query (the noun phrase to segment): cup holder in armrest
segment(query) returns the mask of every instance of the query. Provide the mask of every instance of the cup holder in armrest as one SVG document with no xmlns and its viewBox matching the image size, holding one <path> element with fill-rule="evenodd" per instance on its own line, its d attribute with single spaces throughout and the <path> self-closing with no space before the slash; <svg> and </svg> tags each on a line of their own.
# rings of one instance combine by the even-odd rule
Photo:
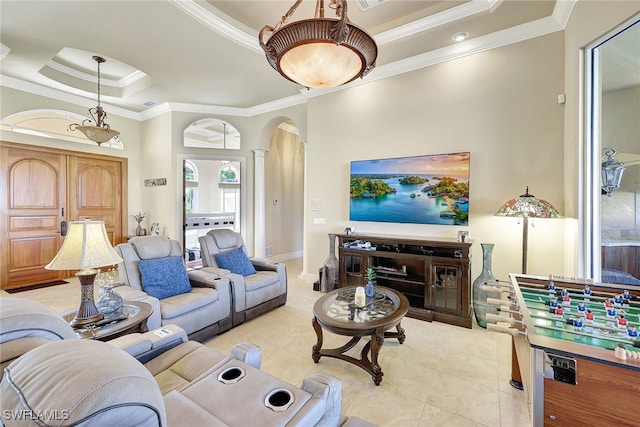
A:
<svg viewBox="0 0 640 427">
<path fill-rule="evenodd" d="M 222 382 L 224 384 L 234 384 L 240 381 L 246 374 L 243 368 L 237 367 L 229 367 L 220 373 L 218 377 L 218 381 Z"/>
<path fill-rule="evenodd" d="M 294 395 L 289 391 L 285 389 L 277 389 L 272 391 L 266 396 L 265 401 L 265 406 L 275 412 L 282 412 L 287 410 L 294 402 Z"/>
</svg>

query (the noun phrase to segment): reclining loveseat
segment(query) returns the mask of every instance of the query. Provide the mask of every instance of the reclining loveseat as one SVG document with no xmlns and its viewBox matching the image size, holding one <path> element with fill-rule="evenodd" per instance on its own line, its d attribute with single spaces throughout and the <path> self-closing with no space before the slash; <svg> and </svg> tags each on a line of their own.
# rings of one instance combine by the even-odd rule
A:
<svg viewBox="0 0 640 427">
<path fill-rule="evenodd" d="M 342 385 L 336 378 L 318 373 L 305 379 L 301 387 L 295 387 L 259 370 L 261 351 L 257 346 L 245 343 L 233 347 L 228 357 L 195 341 L 188 341 L 184 330 L 172 325 L 142 334 L 131 334 L 106 342 L 72 339 L 57 314 L 37 302 L 18 298 L 0 298 L 0 348 L 2 356 L 11 353 L 14 360 L 7 360 L 0 383 L 1 419 L 5 426 L 53 425 L 104 426 L 181 426 L 185 425 L 228 426 L 266 425 L 271 426 L 316 426 L 371 425 L 356 418 L 348 419 L 341 415 Z M 27 351 L 18 357 L 18 347 Z M 48 317 L 52 321 L 39 323 Z M 55 324 L 52 331 L 48 324 Z"/>
</svg>

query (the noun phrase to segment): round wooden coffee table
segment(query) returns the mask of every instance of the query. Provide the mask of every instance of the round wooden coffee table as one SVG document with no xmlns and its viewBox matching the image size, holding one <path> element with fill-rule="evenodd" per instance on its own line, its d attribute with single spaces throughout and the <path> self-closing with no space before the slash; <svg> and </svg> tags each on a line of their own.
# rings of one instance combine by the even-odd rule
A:
<svg viewBox="0 0 640 427">
<path fill-rule="evenodd" d="M 74 329 L 77 337 L 83 339 L 92 339 L 104 341 L 109 340 L 125 335 L 138 332 L 141 333 L 148 331 L 147 324 L 147 320 L 154 310 L 151 305 L 143 302 L 131 301 L 125 301 L 121 313 L 106 315 L 104 319 L 94 324 L 87 325 L 80 328 Z M 66 321 L 70 321 L 75 317 L 75 311 L 65 316 Z"/>
<path fill-rule="evenodd" d="M 401 322 L 408 310 L 409 303 L 406 297 L 400 293 L 392 289 L 376 286 L 374 297 L 367 297 L 366 305 L 362 308 L 356 307 L 354 303 L 355 287 L 345 287 L 329 292 L 316 301 L 313 309 L 314 317 L 312 323 L 317 336 L 317 343 L 313 347 L 312 358 L 317 364 L 322 356 L 337 358 L 355 364 L 371 374 L 375 384 L 379 385 L 382 380 L 383 373 L 378 361 L 378 355 L 385 338 L 397 338 L 400 344 L 404 343 L 406 337 Z M 332 349 L 322 349 L 323 339 L 323 329 L 333 333 L 352 337 L 345 345 Z M 357 344 L 361 338 L 367 336 L 371 338 L 362 350 L 359 359 L 345 354 Z M 395 332 L 387 331 L 393 327 L 397 328 Z"/>
</svg>

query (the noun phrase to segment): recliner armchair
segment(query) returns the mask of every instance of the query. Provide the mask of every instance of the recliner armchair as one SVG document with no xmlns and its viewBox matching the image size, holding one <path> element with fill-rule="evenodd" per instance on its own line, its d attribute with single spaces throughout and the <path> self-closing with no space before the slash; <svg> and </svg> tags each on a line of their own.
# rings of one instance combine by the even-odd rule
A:
<svg viewBox="0 0 640 427">
<path fill-rule="evenodd" d="M 147 323 L 150 330 L 164 325 L 174 324 L 185 330 L 191 340 L 201 341 L 232 328 L 231 307 L 231 296 L 229 279 L 210 272 L 193 270 L 187 272 L 184 265 L 182 248 L 178 242 L 162 236 L 142 236 L 132 238 L 126 243 L 116 245 L 115 250 L 124 260 L 118 266 L 121 281 L 132 288 L 153 295 L 149 297 L 154 307 L 154 313 Z M 152 278 L 161 281 L 159 286 L 152 287 L 150 274 L 160 276 Z M 178 281 L 183 285 L 177 289 L 172 288 Z M 141 269 L 141 264 L 146 265 L 151 262 L 146 269 Z M 185 276 L 188 277 L 188 284 L 184 284 Z"/>
<path fill-rule="evenodd" d="M 232 317 L 234 326 L 264 313 L 286 303 L 287 293 L 287 277 L 286 268 L 284 264 L 257 257 L 249 258 L 241 235 L 229 229 L 214 229 L 199 238 L 203 266 L 202 271 L 218 274 L 229 279 L 231 284 L 233 307 Z M 221 262 L 224 257 L 235 253 L 251 265 L 255 272 L 244 271 L 244 276 L 242 269 L 234 271 Z"/>
</svg>

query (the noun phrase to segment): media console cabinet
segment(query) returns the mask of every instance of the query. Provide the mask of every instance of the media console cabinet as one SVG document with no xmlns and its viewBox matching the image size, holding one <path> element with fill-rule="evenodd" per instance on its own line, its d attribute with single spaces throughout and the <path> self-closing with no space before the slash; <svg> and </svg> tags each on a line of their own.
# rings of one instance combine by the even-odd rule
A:
<svg viewBox="0 0 640 427">
<path fill-rule="evenodd" d="M 376 273 L 376 284 L 398 290 L 409 299 L 410 306 L 407 316 L 428 321 L 438 321 L 468 328 L 472 328 L 470 261 L 470 249 L 472 241 L 462 242 L 452 239 L 431 240 L 423 238 L 404 236 L 392 236 L 368 234 L 338 234 L 339 264 L 339 287 L 354 286 L 363 286 L 366 282 L 366 268 L 372 268 Z"/>
</svg>

